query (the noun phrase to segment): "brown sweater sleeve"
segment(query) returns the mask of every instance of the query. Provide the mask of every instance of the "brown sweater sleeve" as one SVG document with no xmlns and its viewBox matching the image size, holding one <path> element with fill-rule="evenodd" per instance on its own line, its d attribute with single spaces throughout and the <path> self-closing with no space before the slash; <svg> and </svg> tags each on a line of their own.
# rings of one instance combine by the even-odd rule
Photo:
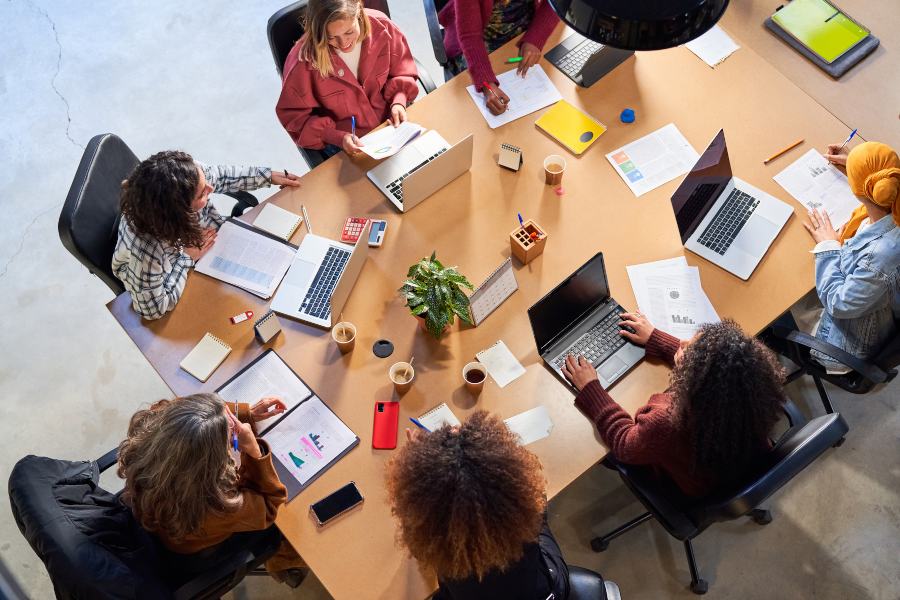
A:
<svg viewBox="0 0 900 600">
<path fill-rule="evenodd" d="M 670 365 L 674 365 L 674 357 L 680 347 L 680 340 L 658 329 L 654 329 L 645 347 L 646 356 L 662 358 Z"/>
<path fill-rule="evenodd" d="M 229 402 L 229 407 L 238 419 L 240 421 L 251 426 L 254 436 L 258 436 L 258 432 L 257 427 L 251 416 L 249 403 L 240 403 L 236 402 Z"/>
<path fill-rule="evenodd" d="M 241 508 L 236 512 L 228 514 L 216 523 L 216 527 L 227 528 L 230 532 L 262 530 L 274 523 L 279 507 L 287 501 L 287 488 L 281 483 L 275 471 L 269 446 L 265 440 L 257 439 L 263 454 L 262 458 L 255 458 L 243 452 L 241 454 L 241 465 L 237 487 L 243 501 Z"/>
</svg>

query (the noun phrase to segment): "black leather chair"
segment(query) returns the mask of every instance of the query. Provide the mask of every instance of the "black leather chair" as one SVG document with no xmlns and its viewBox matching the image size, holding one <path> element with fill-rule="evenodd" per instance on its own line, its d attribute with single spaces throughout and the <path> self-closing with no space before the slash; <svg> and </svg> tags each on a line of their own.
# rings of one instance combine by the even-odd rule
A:
<svg viewBox="0 0 900 600">
<path fill-rule="evenodd" d="M 453 76 L 448 69 L 449 62 L 444 44 L 445 29 L 438 22 L 438 13 L 448 4 L 449 0 L 423 0 L 427 24 L 435 58 L 444 70 L 444 76 L 445 82 L 453 78 Z"/>
<path fill-rule="evenodd" d="M 111 263 L 117 239 L 121 215 L 119 207 L 121 184 L 140 161 L 125 143 L 114 134 L 101 134 L 92 138 L 86 148 L 63 206 L 58 223 L 58 232 L 64 247 L 92 273 L 99 278 L 118 296 L 125 291 L 123 284 L 113 273 Z M 240 191 L 224 193 L 238 201 L 231 213 L 238 217 L 246 208 L 258 205 L 258 201 L 251 193 Z"/>
<path fill-rule="evenodd" d="M 296 42 L 302 37 L 304 30 L 300 20 L 304 17 L 308 0 L 300 0 L 279 10 L 270 17 L 267 26 L 267 36 L 279 78 L 282 79 L 283 67 L 288 55 Z M 437 88 L 426 68 L 413 56 L 418 72 L 418 81 L 426 95 Z M 328 157 L 319 150 L 298 147 L 310 170 L 324 162 Z M 390 18 L 390 11 L 386 0 L 364 0 L 364 6 L 382 12 Z"/>
<path fill-rule="evenodd" d="M 277 552 L 282 540 L 281 534 L 275 526 L 246 538 L 248 543 L 204 573 L 198 574 L 180 572 L 177 565 L 184 557 L 168 551 L 137 524 L 130 510 L 118 497 L 100 488 L 98 484 L 100 473 L 116 463 L 117 449 L 96 461 L 70 462 L 35 456 L 24 457 L 13 469 L 8 484 L 11 508 L 19 529 L 46 567 L 58 599 L 73 600 L 133 599 L 138 600 L 178 600 L 219 598 L 233 588 L 248 575 L 267 575 L 262 564 Z"/>
<path fill-rule="evenodd" d="M 692 579 L 690 589 L 696 594 L 705 594 L 708 590 L 708 583 L 700 578 L 691 541 L 713 524 L 748 516 L 762 526 L 772 521 L 771 512 L 757 507 L 842 438 L 850 429 L 839 413 L 825 415 L 807 422 L 797 407 L 789 401 L 784 406 L 791 426 L 776 443 L 759 470 L 740 484 L 698 500 L 687 510 L 677 508 L 672 498 L 660 490 L 648 468 L 621 463 L 611 454 L 605 459 L 608 465 L 618 470 L 623 481 L 649 511 L 607 534 L 594 538 L 590 543 L 595 552 L 606 551 L 610 541 L 652 518 L 656 519 L 670 535 L 683 542 Z"/>
<path fill-rule="evenodd" d="M 568 600 L 622 600 L 619 589 L 614 583 L 604 580 L 600 575 L 593 571 L 579 567 L 568 565 L 570 590 Z"/>
</svg>

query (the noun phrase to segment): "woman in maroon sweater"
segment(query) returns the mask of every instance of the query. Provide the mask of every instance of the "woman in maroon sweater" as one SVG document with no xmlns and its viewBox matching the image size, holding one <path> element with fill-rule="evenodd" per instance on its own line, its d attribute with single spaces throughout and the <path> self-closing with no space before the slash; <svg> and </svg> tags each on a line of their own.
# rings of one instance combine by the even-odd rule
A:
<svg viewBox="0 0 900 600">
<path fill-rule="evenodd" d="M 703 326 L 691 340 L 679 340 L 654 328 L 641 313 L 624 313 L 620 326 L 630 326 L 636 333 L 621 329 L 620 334 L 645 347 L 647 356 L 661 358 L 674 367 L 668 390 L 651 396 L 650 401 L 636 412 L 634 419 L 614 401 L 598 382 L 596 372 L 588 361 L 568 355 L 563 372 L 580 391 L 574 403 L 594 421 L 602 438 L 619 461 L 629 464 L 652 466 L 664 488 L 674 485 L 689 497 L 702 497 L 744 473 L 770 449 L 769 435 L 780 416 L 784 396 L 782 388 L 785 375 L 774 354 L 758 340 L 743 333 L 737 324 L 729 320 Z"/>
</svg>

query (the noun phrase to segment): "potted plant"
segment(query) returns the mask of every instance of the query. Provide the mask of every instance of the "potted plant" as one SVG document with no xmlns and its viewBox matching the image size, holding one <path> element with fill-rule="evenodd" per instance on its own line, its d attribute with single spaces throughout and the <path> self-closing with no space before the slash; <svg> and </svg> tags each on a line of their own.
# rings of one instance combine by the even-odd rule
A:
<svg viewBox="0 0 900 600">
<path fill-rule="evenodd" d="M 439 340 L 445 329 L 454 323 L 454 314 L 467 324 L 472 325 L 468 298 L 459 286 L 472 290 L 473 286 L 467 279 L 456 271 L 456 267 L 445 268 L 436 258 L 434 251 L 430 259 L 424 258 L 408 270 L 407 279 L 399 290 L 401 297 L 408 299 L 405 306 L 409 307 L 412 315 L 418 318 L 422 327 Z"/>
</svg>

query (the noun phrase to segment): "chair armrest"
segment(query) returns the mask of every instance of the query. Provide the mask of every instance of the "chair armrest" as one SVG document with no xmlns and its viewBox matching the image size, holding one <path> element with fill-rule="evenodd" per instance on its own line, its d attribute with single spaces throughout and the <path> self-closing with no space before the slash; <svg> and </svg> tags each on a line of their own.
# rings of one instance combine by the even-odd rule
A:
<svg viewBox="0 0 900 600">
<path fill-rule="evenodd" d="M 418 78 L 424 88 L 426 95 L 432 92 L 437 88 L 432 78 L 424 66 L 420 62 L 420 61 L 413 56 L 418 73 Z"/>
<path fill-rule="evenodd" d="M 443 37 L 438 19 L 437 12 L 435 5 L 434 0 L 423 0 L 427 25 L 435 57 L 438 63 L 445 67 L 448 61 L 443 41 Z"/>
<path fill-rule="evenodd" d="M 246 567 L 257 558 L 255 554 L 247 549 L 235 555 L 230 558 L 219 563 L 212 569 L 201 574 L 194 578 L 174 592 L 174 596 L 176 600 L 188 600 L 196 597 L 202 592 L 223 578 L 230 576 L 242 567 Z"/>
<path fill-rule="evenodd" d="M 806 423 L 807 420 L 800 410 L 790 399 L 786 399 L 782 406 L 782 410 L 787 417 L 790 425 L 792 427 Z"/>
<path fill-rule="evenodd" d="M 98 465 L 99 470 L 101 473 L 103 472 L 113 465 L 117 463 L 118 446 L 105 454 L 100 458 L 95 461 Z"/>
<path fill-rule="evenodd" d="M 232 209 L 231 216 L 236 217 L 241 216 L 247 208 L 254 207 L 259 204 L 259 200 L 253 195 L 246 191 L 241 190 L 234 192 L 223 192 L 221 193 L 238 201 Z"/>
<path fill-rule="evenodd" d="M 796 330 L 773 325 L 772 330 L 775 336 L 826 355 L 856 371 L 874 383 L 884 383 L 887 379 L 887 374 L 879 368 L 845 351 L 819 339 Z"/>
</svg>

